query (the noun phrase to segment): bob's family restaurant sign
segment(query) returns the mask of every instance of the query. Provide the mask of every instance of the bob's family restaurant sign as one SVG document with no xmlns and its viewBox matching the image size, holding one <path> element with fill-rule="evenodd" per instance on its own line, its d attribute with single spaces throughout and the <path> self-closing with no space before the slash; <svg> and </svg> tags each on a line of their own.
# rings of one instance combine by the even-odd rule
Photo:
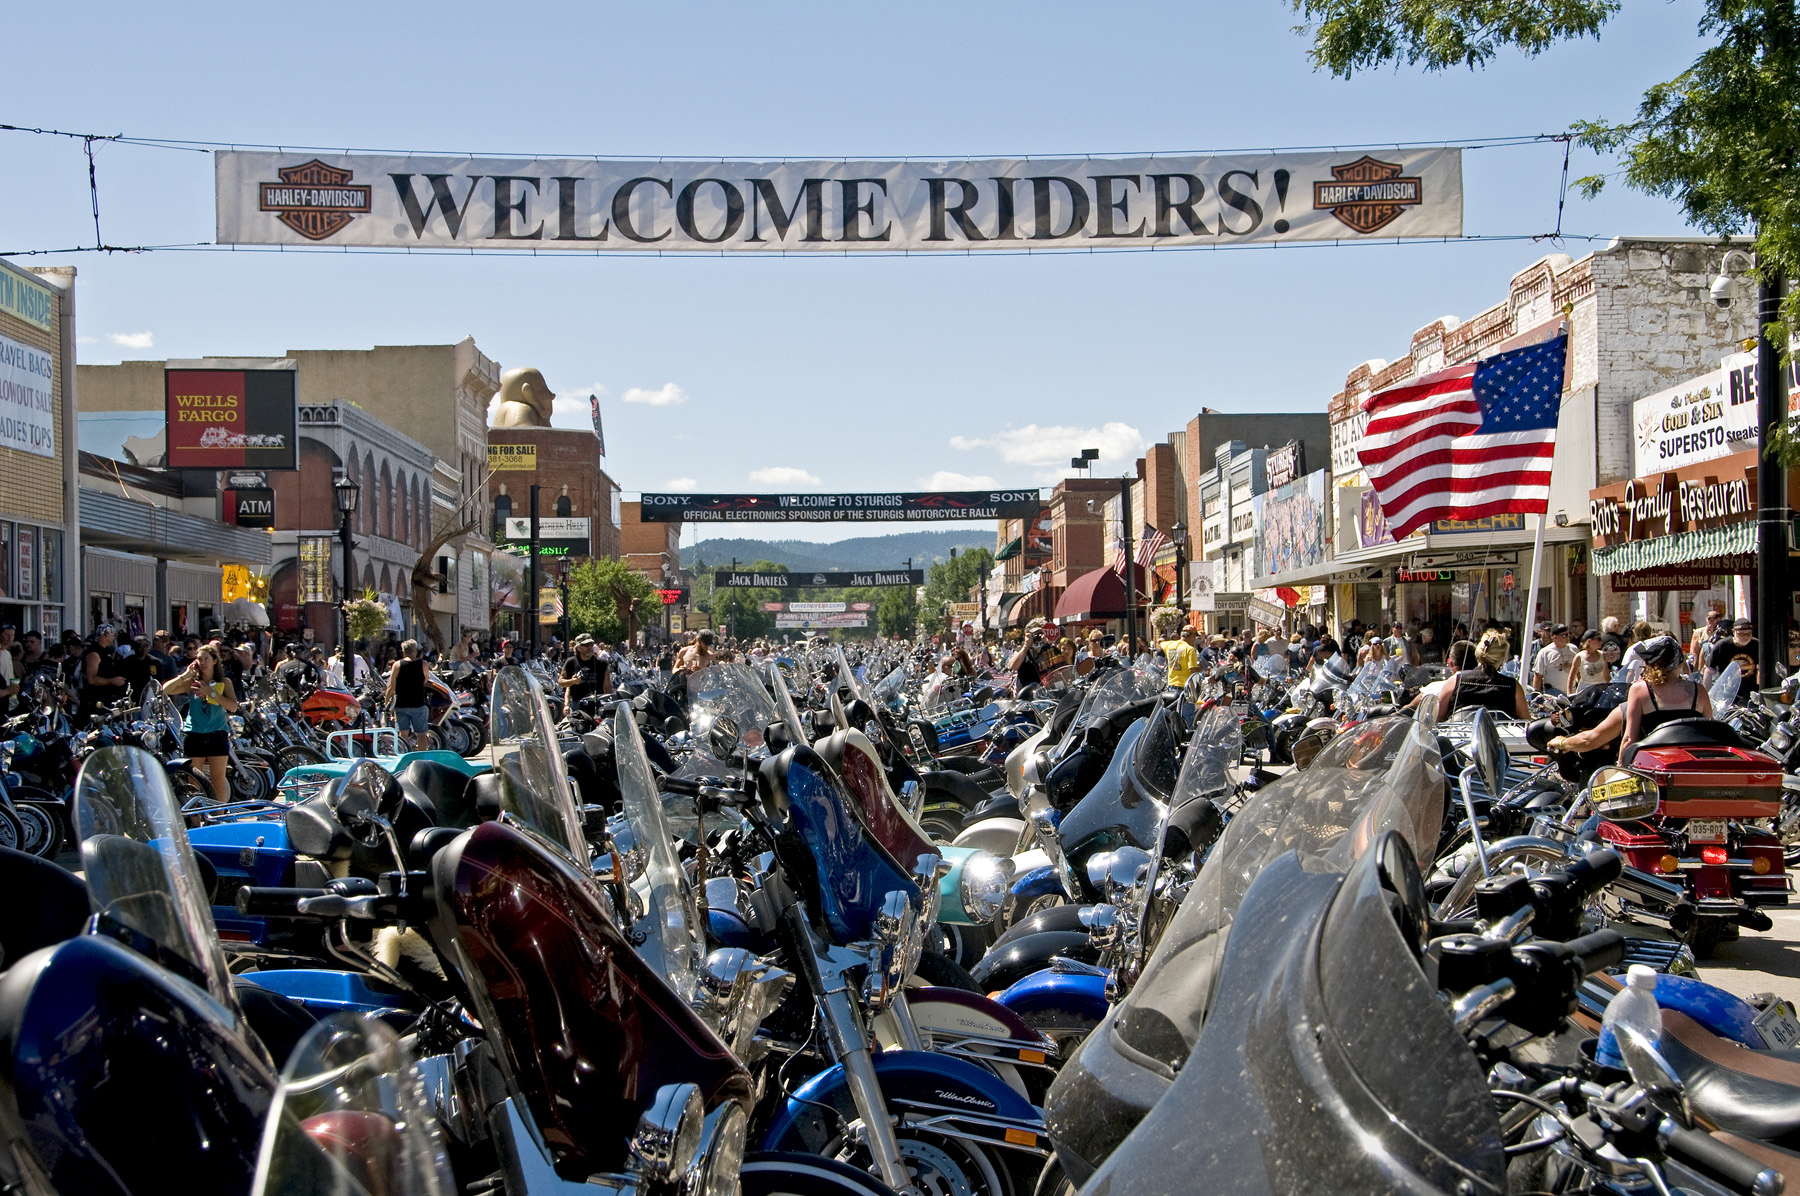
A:
<svg viewBox="0 0 1800 1196">
<path fill-rule="evenodd" d="M 1684 576 L 1742 573 L 1747 554 L 1754 554 L 1756 541 L 1756 479 L 1759 455 L 1754 449 L 1590 491 L 1590 519 L 1593 531 L 1595 573 L 1614 576 L 1614 590 L 1664 588 L 1654 583 L 1676 565 Z M 1643 585 L 1629 584 L 1640 573 Z"/>
</svg>

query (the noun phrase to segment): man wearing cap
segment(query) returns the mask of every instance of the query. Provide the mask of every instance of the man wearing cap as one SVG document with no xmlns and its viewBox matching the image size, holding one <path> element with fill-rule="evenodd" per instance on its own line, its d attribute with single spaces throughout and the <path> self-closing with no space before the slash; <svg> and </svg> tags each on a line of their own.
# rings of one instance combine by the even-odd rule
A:
<svg viewBox="0 0 1800 1196">
<path fill-rule="evenodd" d="M 115 631 L 110 623 L 101 623 L 95 627 L 93 639 L 83 654 L 81 664 L 82 692 L 77 721 L 84 725 L 101 706 L 127 696 L 128 682 L 121 674 L 115 643 Z"/>
<path fill-rule="evenodd" d="M 1709 658 L 1712 648 L 1728 634 L 1723 628 L 1722 612 L 1718 608 L 1709 606 L 1706 611 L 1703 625 L 1696 626 L 1691 636 L 1688 655 L 1693 668 L 1705 670 L 1709 666 Z"/>
<path fill-rule="evenodd" d="M 610 670 L 607 659 L 597 652 L 595 642 L 591 635 L 582 632 L 573 639 L 574 651 L 564 659 L 560 682 L 568 702 L 577 703 L 590 696 L 611 692 Z"/>
<path fill-rule="evenodd" d="M 1566 624 L 1557 623 L 1549 628 L 1550 636 L 1549 642 L 1538 650 L 1532 667 L 1532 683 L 1534 688 L 1545 692 L 1566 695 L 1568 690 L 1568 677 L 1577 652 L 1569 644 L 1569 629 Z"/>
<path fill-rule="evenodd" d="M 1749 618 L 1739 618 L 1734 622 L 1731 637 L 1720 641 L 1712 647 L 1707 658 L 1706 683 L 1709 688 L 1728 664 L 1738 662 L 1742 668 L 1741 686 L 1747 690 L 1755 684 L 1759 646 L 1754 636 L 1754 625 Z"/>
</svg>

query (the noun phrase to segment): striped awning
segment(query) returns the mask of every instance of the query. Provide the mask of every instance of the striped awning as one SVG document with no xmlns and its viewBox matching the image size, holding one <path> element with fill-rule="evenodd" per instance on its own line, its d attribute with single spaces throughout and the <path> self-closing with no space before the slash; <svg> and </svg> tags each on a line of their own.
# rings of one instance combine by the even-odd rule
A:
<svg viewBox="0 0 1800 1196">
<path fill-rule="evenodd" d="M 1594 550 L 1592 557 L 1594 572 L 1600 576 L 1680 564 L 1714 557 L 1755 552 L 1757 548 L 1757 524 L 1739 523 L 1716 528 L 1703 528 Z"/>
</svg>

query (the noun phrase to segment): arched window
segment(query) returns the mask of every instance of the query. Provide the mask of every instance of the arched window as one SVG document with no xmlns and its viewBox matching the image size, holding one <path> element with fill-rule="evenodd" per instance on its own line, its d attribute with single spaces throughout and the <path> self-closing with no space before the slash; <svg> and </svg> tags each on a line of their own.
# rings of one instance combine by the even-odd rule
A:
<svg viewBox="0 0 1800 1196">
<path fill-rule="evenodd" d="M 570 497 L 566 495 L 558 496 L 556 507 L 556 513 L 557 517 L 569 517 L 572 512 L 572 506 Z"/>
<path fill-rule="evenodd" d="M 501 494 L 492 499 L 493 527 L 492 539 L 497 543 L 504 538 L 506 520 L 511 516 L 512 501 L 509 495 Z"/>
<path fill-rule="evenodd" d="M 410 481 L 403 472 L 396 472 L 396 487 L 397 495 L 396 506 L 397 516 L 394 530 L 395 534 L 394 538 L 402 542 L 410 542 L 411 534 L 412 500 Z"/>
</svg>

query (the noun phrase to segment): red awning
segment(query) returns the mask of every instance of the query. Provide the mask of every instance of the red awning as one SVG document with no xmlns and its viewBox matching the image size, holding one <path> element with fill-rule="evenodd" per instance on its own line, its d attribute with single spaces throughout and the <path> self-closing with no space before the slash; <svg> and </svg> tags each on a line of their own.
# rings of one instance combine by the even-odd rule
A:
<svg viewBox="0 0 1800 1196">
<path fill-rule="evenodd" d="M 1123 618 L 1126 612 L 1124 586 L 1120 577 L 1110 567 L 1093 570 L 1075 579 L 1064 591 L 1056 606 L 1055 616 L 1058 621 L 1068 620 L 1079 621 Z M 1132 565 L 1140 598 L 1143 594 L 1144 571 L 1140 566 Z"/>
</svg>

